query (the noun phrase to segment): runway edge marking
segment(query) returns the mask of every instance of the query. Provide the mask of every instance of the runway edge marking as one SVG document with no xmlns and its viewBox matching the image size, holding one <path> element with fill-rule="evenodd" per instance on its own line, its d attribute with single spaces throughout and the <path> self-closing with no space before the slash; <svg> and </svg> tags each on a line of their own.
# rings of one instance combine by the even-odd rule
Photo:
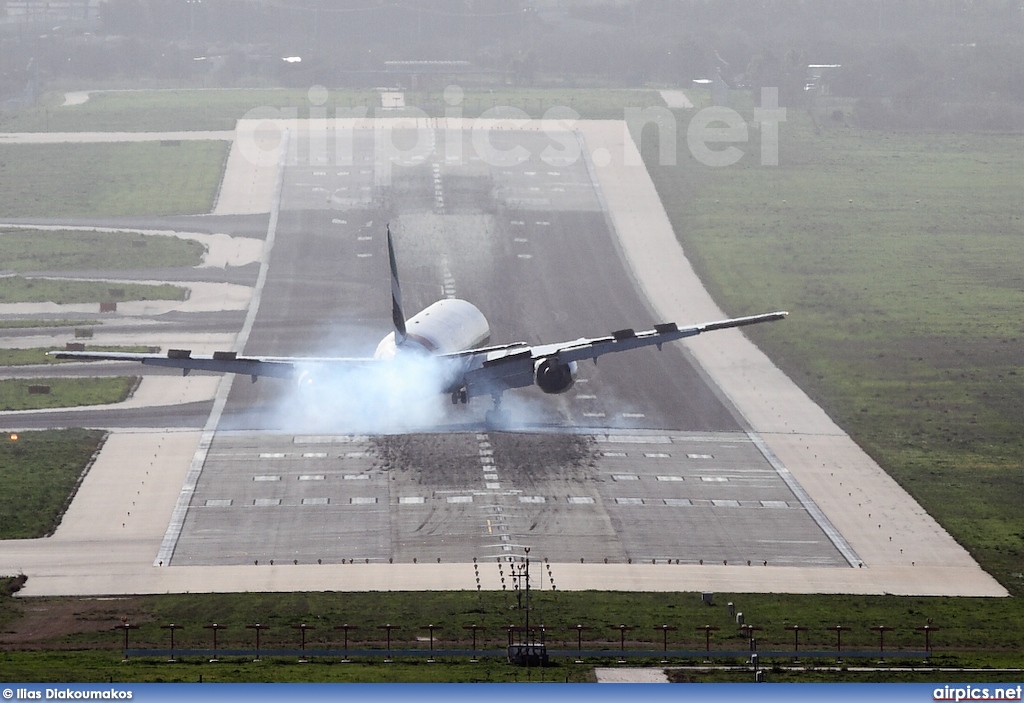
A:
<svg viewBox="0 0 1024 703">
<path fill-rule="evenodd" d="M 204 427 L 203 434 L 192 460 L 166 532 L 154 561 L 153 566 L 169 565 L 182 531 L 187 513 L 235 377 L 235 374 L 225 374 L 219 385 L 211 413 Z M 235 343 L 235 351 L 242 352 L 252 329 L 259 308 L 266 279 L 278 221 L 286 160 L 287 146 L 290 134 L 286 129 L 282 134 L 281 155 L 279 161 L 275 196 L 272 203 L 266 238 L 258 276 L 247 315 Z"/>
<path fill-rule="evenodd" d="M 748 431 L 747 436 L 793 493 L 818 526 L 842 555 L 851 567 L 863 566 L 863 562 L 852 547 L 829 520 L 821 509 L 763 440 L 754 431 Z"/>
</svg>

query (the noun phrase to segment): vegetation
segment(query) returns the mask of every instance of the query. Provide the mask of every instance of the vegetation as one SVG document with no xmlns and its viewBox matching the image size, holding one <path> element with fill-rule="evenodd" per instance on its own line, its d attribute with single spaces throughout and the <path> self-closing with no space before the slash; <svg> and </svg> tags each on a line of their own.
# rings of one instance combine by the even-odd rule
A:
<svg viewBox="0 0 1024 703">
<path fill-rule="evenodd" d="M 151 91 L 97 92 L 83 105 L 62 107 L 63 93 L 48 93 L 38 106 L 21 111 L 0 126 L 11 131 L 137 131 L 202 130 L 232 130 L 238 119 L 260 113 L 287 118 L 291 109 L 298 118 L 309 118 L 312 106 L 307 90 Z M 655 91 L 552 88 L 481 90 L 467 87 L 460 102 L 453 106 L 444 101 L 442 89 L 407 91 L 404 98 L 408 109 L 382 112 L 379 93 L 372 91 L 330 90 L 322 107 L 326 117 L 369 116 L 394 116 L 426 113 L 437 118 L 451 113 L 474 118 L 493 108 L 513 107 L 537 119 L 553 107 L 567 107 L 590 119 L 622 119 L 624 107 L 662 104 Z"/>
<path fill-rule="evenodd" d="M 44 378 L 0 380 L 0 411 L 31 410 L 107 404 L 121 402 L 128 398 L 137 387 L 140 381 L 139 377 L 104 377 L 102 378 Z M 47 392 L 32 392 L 31 387 L 49 388 Z M 7 501 L 9 497 L 5 496 L 2 503 Z"/>
<path fill-rule="evenodd" d="M 52 351 L 59 351 L 64 349 L 57 347 L 47 348 L 13 349 L 0 349 L 0 367 L 63 363 L 67 361 L 47 354 Z M 146 353 L 158 352 L 158 347 L 134 346 L 103 346 L 87 345 L 84 350 L 93 351 L 108 351 Z"/>
<path fill-rule="evenodd" d="M 236 122 L 255 108 L 303 108 L 298 117 L 308 117 L 311 105 L 307 90 L 269 90 L 220 90 L 216 91 L 174 90 L 131 90 L 93 93 L 85 104 L 63 107 L 64 93 L 48 93 L 35 107 L 7 116 L 7 122 L 0 121 L 0 126 L 6 131 L 166 131 L 189 130 L 233 130 Z M 380 105 L 379 95 L 373 91 L 332 91 L 327 102 L 322 106 L 332 118 L 338 109 L 345 110 L 357 107 L 373 108 Z"/>
<path fill-rule="evenodd" d="M 140 626 L 129 633 L 129 646 L 134 649 L 168 649 L 169 632 L 161 626 L 172 622 L 182 626 L 175 634 L 175 649 L 212 649 L 211 632 L 203 626 L 217 622 L 219 649 L 254 649 L 255 632 L 245 626 L 258 622 L 269 627 L 261 632 L 261 650 L 298 650 L 297 623 L 312 625 L 305 635 L 308 650 L 342 650 L 344 634 L 334 626 L 347 623 L 349 649 L 386 650 L 384 623 L 393 624 L 392 650 L 428 650 L 426 623 L 434 623 L 436 650 L 471 650 L 472 637 L 466 625 L 478 625 L 477 649 L 499 651 L 506 645 L 508 623 L 521 623 L 523 615 L 514 592 L 461 592 L 408 593 L 192 594 L 104 599 L 45 598 L 28 601 L 0 597 L 0 622 L 6 622 L 0 645 L 7 649 L 43 648 L 43 652 L 11 651 L 0 653 L 2 680 L 49 680 L 57 670 L 68 681 L 196 681 L 201 674 L 204 681 L 524 681 L 527 672 L 492 658 L 474 666 L 464 657 L 443 657 L 433 666 L 418 658 L 397 656 L 395 665 L 384 665 L 380 657 L 357 659 L 358 665 L 337 666 L 338 656 L 314 659 L 307 668 L 295 667 L 295 657 L 268 656 L 258 665 L 234 655 L 211 667 L 202 656 L 183 656 L 183 663 L 170 665 L 161 657 L 139 657 L 126 666 L 120 663 L 124 622 Z M 712 624 L 711 649 L 715 667 L 737 667 L 743 660 L 748 644 L 725 603 L 732 602 L 757 629 L 758 650 L 787 652 L 781 658 L 766 657 L 765 666 L 774 667 L 773 680 L 850 680 L 832 656 L 801 660 L 818 671 L 788 673 L 794 636 L 784 626 L 801 624 L 800 651 L 835 651 L 836 613 L 842 613 L 844 651 L 878 652 L 878 633 L 870 629 L 880 623 L 893 628 L 884 639 L 889 664 L 901 667 L 1003 667 L 1021 664 L 1017 636 L 1022 610 L 1009 599 L 975 599 L 717 594 L 715 606 L 703 605 L 700 594 L 675 594 L 536 591 L 532 616 L 544 624 L 549 650 L 576 650 L 576 624 L 583 624 L 582 649 L 607 651 L 606 659 L 589 658 L 585 666 L 572 665 L 569 656 L 556 657 L 554 668 L 532 672 L 533 679 L 587 681 L 590 666 L 613 663 L 619 646 L 618 624 L 628 624 L 626 649 L 651 651 L 651 656 L 634 664 L 659 665 L 663 623 L 675 628 L 668 633 L 668 649 L 702 653 L 705 645 L 704 625 Z M 935 671 L 860 674 L 862 680 L 935 681 Z M 742 668 L 685 673 L 689 680 L 750 680 Z M 915 629 L 931 619 L 938 630 L 932 634 L 933 653 L 926 663 L 919 654 L 924 648 L 923 634 Z M 1014 682 L 1016 674 L 985 671 L 986 681 Z M 65 623 L 60 633 L 33 627 L 40 619 Z M 875 657 L 844 659 L 846 666 L 878 665 Z M 673 658 L 673 664 L 699 666 L 704 657 Z M 981 675 L 966 673 L 965 681 Z"/>
<path fill-rule="evenodd" d="M 76 320 L 60 319 L 47 320 L 43 319 L 5 319 L 0 321 L 0 329 L 28 329 L 58 327 L 86 327 L 98 324 L 98 322 L 91 320 L 84 320 L 80 321 Z"/>
<path fill-rule="evenodd" d="M 207 213 L 212 209 L 229 144 L 222 141 L 183 141 L 164 144 L 160 142 L 81 144 L 0 144 L 0 217 L 49 217 L 193 214 Z"/>
<path fill-rule="evenodd" d="M 1018 264 L 1024 257 L 1024 222 L 1018 209 L 1020 176 L 1024 171 L 1024 146 L 1018 137 L 990 135 L 906 134 L 864 131 L 837 124 L 816 127 L 805 114 L 791 111 L 782 131 L 779 168 L 758 165 L 759 143 L 743 146 L 748 155 L 737 165 L 717 169 L 698 165 L 681 144 L 679 168 L 657 166 L 656 138 L 644 141 L 646 159 L 679 238 L 716 300 L 731 314 L 759 311 L 766 305 L 793 312 L 786 324 L 751 330 L 758 344 L 1012 593 L 1023 595 L 1024 516 L 1019 508 L 1024 492 L 1020 469 L 1024 463 L 1024 335 L 1018 314 L 1024 304 Z"/>
<path fill-rule="evenodd" d="M 43 537 L 54 530 L 76 490 L 79 479 L 102 444 L 105 435 L 103 431 L 74 429 L 8 433 L 0 436 L 0 496 L 0 539 L 22 539 Z M 10 600 L 10 585 L 0 590 L 0 629 L 4 629 L 21 607 Z"/>
<path fill-rule="evenodd" d="M 192 267 L 201 263 L 205 247 L 197 241 L 168 236 L 151 236 L 128 232 L 63 231 L 0 228 L 0 247 L 4 251 L 3 269 L 16 272 L 70 270 L 125 269 L 138 269 L 168 267 Z"/>
<path fill-rule="evenodd" d="M 69 280 L 44 278 L 27 278 L 19 276 L 0 277 L 0 303 L 44 303 L 69 304 L 129 301 L 164 300 L 186 300 L 186 289 L 167 284 L 163 285 L 154 285 L 127 283 L 119 283 L 113 288 L 109 282 Z"/>
</svg>

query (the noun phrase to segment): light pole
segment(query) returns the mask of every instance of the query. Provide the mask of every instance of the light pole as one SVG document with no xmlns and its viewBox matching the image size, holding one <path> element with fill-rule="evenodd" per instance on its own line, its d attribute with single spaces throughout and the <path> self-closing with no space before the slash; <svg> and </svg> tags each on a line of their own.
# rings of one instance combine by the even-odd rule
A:
<svg viewBox="0 0 1024 703">
<path fill-rule="evenodd" d="M 870 628 L 879 632 L 880 654 L 880 659 L 884 661 L 884 634 L 886 631 L 890 631 L 895 628 L 883 625 L 880 625 Z"/>
<path fill-rule="evenodd" d="M 798 625 L 789 625 L 784 627 L 785 629 L 794 631 L 794 659 L 798 658 L 799 642 L 799 632 L 808 628 Z"/>
<path fill-rule="evenodd" d="M 301 651 L 302 653 L 299 660 L 300 664 L 308 662 L 305 656 L 306 632 L 308 630 L 315 629 L 315 626 L 314 626 L 303 623 L 301 624 L 292 626 L 293 629 L 297 629 L 301 631 Z"/>
<path fill-rule="evenodd" d="M 175 654 L 175 642 L 174 633 L 176 629 L 181 629 L 183 626 L 172 623 L 167 625 L 161 626 L 161 629 L 166 629 L 170 631 L 170 656 L 167 662 L 172 663 L 176 661 L 174 654 Z"/>
<path fill-rule="evenodd" d="M 695 629 L 704 631 L 706 636 L 706 657 L 705 661 L 710 661 L 710 634 L 712 631 L 716 631 L 721 628 L 717 626 L 713 626 L 709 625 L 699 626 Z"/>
<path fill-rule="evenodd" d="M 581 651 L 582 651 L 582 631 L 591 628 L 582 624 L 578 624 L 569 628 L 577 631 L 577 638 L 578 650 L 577 659 L 575 663 L 579 664 L 583 663 Z"/>
<path fill-rule="evenodd" d="M 391 633 L 393 629 L 397 629 L 398 626 L 389 624 L 384 624 L 386 625 L 378 626 L 378 629 L 382 629 L 386 630 L 387 634 L 387 651 L 388 653 L 385 662 L 391 662 Z"/>
<path fill-rule="evenodd" d="M 338 625 L 333 628 L 336 630 L 344 630 L 344 657 L 342 661 L 344 663 L 349 663 L 348 654 L 348 636 L 349 630 L 357 629 L 359 627 L 347 624 Z"/>
<path fill-rule="evenodd" d="M 127 622 L 127 620 L 123 620 L 121 626 L 124 632 L 124 659 L 126 662 L 128 658 L 129 638 L 129 632 L 133 629 L 138 629 L 139 625 L 133 625 Z"/>
<path fill-rule="evenodd" d="M 668 631 L 675 631 L 679 629 L 677 627 L 664 624 L 660 626 L 655 626 L 654 630 L 661 630 L 663 633 L 663 658 L 661 663 L 667 663 L 667 635 Z"/>
<path fill-rule="evenodd" d="M 625 663 L 624 656 L 624 638 L 627 631 L 634 629 L 634 627 L 622 624 L 610 626 L 612 629 L 620 631 L 620 658 L 619 663 Z"/>
<path fill-rule="evenodd" d="M 213 633 L 213 657 L 209 661 L 212 663 L 218 662 L 217 655 L 217 634 L 218 630 L 227 628 L 226 626 L 215 623 L 204 626 L 204 629 L 210 629 Z"/>
<path fill-rule="evenodd" d="M 837 624 L 826 629 L 835 631 L 837 635 L 837 661 L 841 661 L 841 633 L 844 631 L 848 631 L 852 628 Z"/>
<path fill-rule="evenodd" d="M 930 632 L 939 630 L 939 628 L 935 627 L 930 624 L 926 624 L 926 625 L 914 628 L 918 631 L 923 631 L 925 636 L 925 643 L 926 653 L 930 654 L 931 650 L 930 641 Z"/>
<path fill-rule="evenodd" d="M 423 629 L 429 629 L 429 640 L 430 656 L 427 661 L 430 663 L 434 663 L 433 653 L 434 633 L 435 629 L 441 629 L 440 625 L 429 624 L 429 625 L 420 627 Z"/>
<path fill-rule="evenodd" d="M 260 661 L 260 634 L 262 630 L 269 629 L 269 626 L 257 623 L 255 624 L 245 625 L 246 629 L 250 629 L 255 630 L 256 642 L 256 652 L 254 661 Z"/>
<path fill-rule="evenodd" d="M 484 626 L 473 624 L 471 625 L 464 625 L 462 629 L 472 630 L 473 646 L 473 654 L 471 660 L 472 663 L 476 663 L 478 660 L 476 656 L 477 642 L 477 632 L 486 629 Z"/>
</svg>

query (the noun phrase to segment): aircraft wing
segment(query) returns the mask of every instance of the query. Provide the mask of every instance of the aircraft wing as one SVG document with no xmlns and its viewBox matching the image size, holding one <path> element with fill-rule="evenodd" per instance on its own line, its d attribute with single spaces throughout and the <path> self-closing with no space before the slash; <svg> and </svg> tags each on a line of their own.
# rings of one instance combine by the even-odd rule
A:
<svg viewBox="0 0 1024 703">
<path fill-rule="evenodd" d="M 656 325 L 654 329 L 638 332 L 632 329 L 619 330 L 607 336 L 532 346 L 524 344 L 499 346 L 465 352 L 449 356 L 462 356 L 475 355 L 476 363 L 471 364 L 466 374 L 466 381 L 471 395 L 481 395 L 502 388 L 513 388 L 531 385 L 534 381 L 534 370 L 537 363 L 549 359 L 562 364 L 597 358 L 605 354 L 655 345 L 660 349 L 663 344 L 707 332 L 745 326 L 784 319 L 789 313 L 780 311 L 683 327 L 670 323 Z"/>
<path fill-rule="evenodd" d="M 776 312 L 682 327 L 669 323 L 657 325 L 651 330 L 637 332 L 631 329 L 619 330 L 607 336 L 533 346 L 522 343 L 505 344 L 445 354 L 438 357 L 457 362 L 456 371 L 446 384 L 456 388 L 465 386 L 471 396 L 533 385 L 535 378 L 534 373 L 537 362 L 548 360 L 561 364 L 596 358 L 605 354 L 650 346 L 660 347 L 665 343 L 711 331 L 751 325 L 786 318 L 787 312 Z M 370 358 L 241 356 L 234 352 L 215 352 L 211 355 L 193 355 L 191 350 L 172 349 L 164 353 L 61 351 L 49 352 L 57 358 L 85 361 L 131 361 L 149 365 L 182 369 L 185 375 L 194 370 L 232 373 L 251 376 L 254 380 L 263 376 L 295 380 L 304 370 L 324 369 L 329 370 L 352 369 L 386 363 Z"/>
<path fill-rule="evenodd" d="M 588 359 L 595 359 L 604 354 L 628 350 L 648 346 L 656 346 L 660 348 L 662 344 L 707 332 L 744 326 L 783 319 L 787 316 L 788 312 L 776 312 L 724 320 L 679 328 L 674 322 L 657 325 L 651 330 L 637 332 L 632 329 L 619 330 L 607 336 L 589 339 L 583 338 L 573 341 L 532 347 L 535 357 L 540 358 L 555 356 L 564 363 Z"/>
<path fill-rule="evenodd" d="M 251 376 L 255 378 L 264 376 L 288 379 L 295 378 L 304 369 L 320 366 L 355 366 L 379 363 L 372 359 L 362 358 L 342 358 L 241 356 L 234 352 L 215 352 L 211 355 L 193 355 L 191 350 L 172 349 L 164 353 L 96 352 L 76 351 L 55 351 L 49 353 L 57 358 L 85 361 L 131 361 L 149 365 L 182 369 L 185 375 L 192 370 L 232 373 Z"/>
</svg>

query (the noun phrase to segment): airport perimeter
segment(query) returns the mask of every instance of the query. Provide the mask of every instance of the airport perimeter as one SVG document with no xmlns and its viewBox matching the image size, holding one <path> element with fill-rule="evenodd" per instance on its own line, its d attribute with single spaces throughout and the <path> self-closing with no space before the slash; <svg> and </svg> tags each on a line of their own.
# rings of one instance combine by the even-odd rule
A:
<svg viewBox="0 0 1024 703">
<path fill-rule="evenodd" d="M 594 412 L 564 436 L 585 445 L 586 460 L 523 482 L 501 450 L 515 435 L 474 430 L 453 436 L 465 445 L 444 455 L 465 458 L 464 466 L 424 488 L 411 465 L 381 465 L 379 440 L 363 436 L 217 430 L 235 380 L 148 378 L 152 405 L 214 400 L 204 428 L 125 428 L 113 431 L 53 538 L 0 543 L 0 573 L 29 575 L 23 595 L 69 595 L 224 591 L 501 589 L 503 561 L 522 557 L 525 546 L 546 563 L 545 581 L 561 590 L 698 591 L 1003 596 L 1007 593 L 821 410 L 739 332 L 731 329 L 689 341 L 686 354 L 735 417 L 737 427 L 709 432 L 659 431 L 643 426 L 644 413 L 632 407 L 618 413 Z M 571 134 L 581 143 L 583 160 L 553 170 L 574 211 L 606 220 L 631 276 L 658 318 L 683 323 L 724 319 L 688 263 L 623 121 L 561 123 L 495 121 L 487 126 L 502 139 L 536 139 L 538 133 Z M 235 140 L 215 212 L 222 215 L 272 213 L 257 279 L 240 337 L 243 344 L 259 308 L 283 197 L 336 219 L 349 210 L 363 211 L 381 173 L 372 168 L 336 176 L 357 195 L 333 202 L 284 178 L 293 169 L 279 148 L 246 155 Z M 334 123 L 368 142 L 383 127 L 469 135 L 481 123 L 433 121 L 418 125 L 395 119 Z M 505 201 L 539 198 L 524 170 L 502 180 Z M 358 241 L 363 223 L 337 223 L 337 234 Z M 465 161 L 466 173 L 501 181 L 482 164 Z M 435 213 L 404 216 L 409 225 L 446 221 Z M 309 135 L 291 134 L 288 139 L 313 144 L 321 129 L 315 125 Z M 299 494 L 299 487 L 329 485 L 331 493 Z M 309 151 L 305 164 L 310 180 L 321 170 Z M 736 532 L 706 531 L 711 516 Z M 198 138 L 231 139 L 231 134 L 211 133 Z M 255 134 L 253 126 L 240 124 L 236 133 Z M 528 525 L 538 517 L 549 522 L 538 530 Z M 441 153 L 435 174 L 449 167 Z M 539 199 L 528 211 L 545 211 Z M 208 483 L 219 472 L 225 482 Z"/>
</svg>

